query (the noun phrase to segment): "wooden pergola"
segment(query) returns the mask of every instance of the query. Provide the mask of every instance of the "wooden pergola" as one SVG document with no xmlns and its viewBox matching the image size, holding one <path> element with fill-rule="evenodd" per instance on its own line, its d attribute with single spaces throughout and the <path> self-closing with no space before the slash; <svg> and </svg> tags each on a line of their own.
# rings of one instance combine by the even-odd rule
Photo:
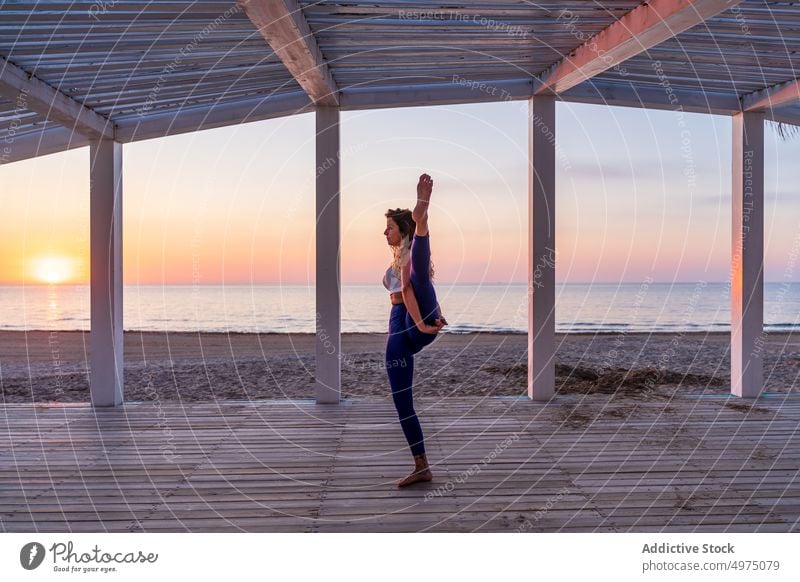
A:
<svg viewBox="0 0 800 582">
<path fill-rule="evenodd" d="M 125 143 L 308 112 L 317 115 L 316 160 L 319 171 L 316 184 L 317 403 L 339 403 L 341 391 L 339 111 L 428 105 L 525 100 L 529 103 L 528 396 L 535 400 L 549 400 L 554 393 L 555 267 L 543 268 L 555 247 L 555 102 L 564 101 L 728 115 L 732 116 L 731 374 L 732 394 L 756 398 L 763 388 L 761 342 L 763 324 L 764 120 L 800 125 L 800 88 L 797 77 L 800 7 L 793 3 L 746 0 L 570 2 L 480 1 L 459 3 L 270 0 L 198 1 L 163 0 L 103 2 L 5 0 L 0 11 L 0 128 L 3 164 L 89 145 L 90 149 L 91 311 L 91 400 L 95 407 L 123 404 L 122 315 L 122 148 Z"/>
</svg>

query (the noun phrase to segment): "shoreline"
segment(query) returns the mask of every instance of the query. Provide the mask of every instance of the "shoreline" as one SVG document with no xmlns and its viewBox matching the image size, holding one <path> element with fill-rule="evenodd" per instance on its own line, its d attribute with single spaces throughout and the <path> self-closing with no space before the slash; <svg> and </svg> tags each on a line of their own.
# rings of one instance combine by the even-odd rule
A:
<svg viewBox="0 0 800 582">
<path fill-rule="evenodd" d="M 633 335 L 641 336 L 658 335 L 730 335 L 730 331 L 716 330 L 705 331 L 701 330 L 684 330 L 627 331 L 623 329 L 617 330 L 581 331 L 555 331 L 556 336 Z M 196 331 L 174 330 L 135 330 L 127 329 L 123 331 L 124 335 L 140 334 L 199 335 L 232 335 L 255 336 L 259 335 L 270 336 L 314 336 L 316 332 L 288 332 L 224 331 L 208 331 L 200 330 Z M 90 330 L 72 329 L 42 329 L 38 328 L 23 330 L 0 329 L 0 334 L 37 334 L 48 333 L 88 334 Z M 484 331 L 446 332 L 441 335 L 451 336 L 480 335 L 519 335 L 524 336 L 528 333 L 524 331 L 503 331 L 486 330 Z M 386 335 L 387 332 L 341 332 L 341 336 L 373 336 Z M 793 330 L 764 331 L 765 334 L 774 335 L 791 335 L 795 333 L 800 334 L 800 328 Z"/>
<path fill-rule="evenodd" d="M 124 333 L 125 400 L 197 401 L 313 398 L 317 340 L 314 333 L 168 332 L 134 331 Z M 556 333 L 556 385 L 559 394 L 601 394 L 640 398 L 671 398 L 694 392 L 720 394 L 730 391 L 730 332 L 625 332 L 621 330 L 613 333 Z M 528 335 L 521 333 L 478 333 L 442 334 L 414 358 L 414 396 L 521 396 L 527 393 Z M 3 402 L 76 402 L 89 400 L 89 331 L 0 331 L 0 385 Z M 342 333 L 340 362 L 343 398 L 372 396 L 391 399 L 385 360 L 386 333 Z M 763 337 L 765 392 L 800 392 L 800 333 L 770 332 Z"/>
</svg>

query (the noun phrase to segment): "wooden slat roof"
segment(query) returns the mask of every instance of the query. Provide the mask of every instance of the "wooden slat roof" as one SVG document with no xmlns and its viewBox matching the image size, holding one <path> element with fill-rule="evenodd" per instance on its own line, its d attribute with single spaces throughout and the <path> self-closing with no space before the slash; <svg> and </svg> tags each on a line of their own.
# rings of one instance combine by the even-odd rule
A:
<svg viewBox="0 0 800 582">
<path fill-rule="evenodd" d="M 0 13 L 0 53 L 24 70 L 104 116 L 118 120 L 191 104 L 223 102 L 260 94 L 265 96 L 299 90 L 297 85 L 274 54 L 254 32 L 252 23 L 233 2 L 122 2 L 109 5 L 105 13 L 98 12 L 98 3 L 84 0 L 72 3 L 50 2 L 5 2 Z"/>
<path fill-rule="evenodd" d="M 699 25 L 624 63 L 627 78 L 612 70 L 597 77 L 601 81 L 631 81 L 637 84 L 658 84 L 659 80 L 654 74 L 653 61 L 660 61 L 664 73 L 673 87 L 735 94 L 740 96 L 797 78 L 800 71 L 800 4 L 785 2 L 766 2 L 750 0 Z"/>
<path fill-rule="evenodd" d="M 112 122 L 119 141 L 131 141 L 309 111 L 311 100 L 236 1 L 127 0 L 122 2 L 5 0 L 0 3 L 0 57 Z M 343 108 L 453 103 L 502 99 L 455 86 L 454 77 L 512 88 L 512 99 L 527 98 L 540 76 L 586 41 L 639 6 L 639 1 L 598 2 L 592 1 L 542 2 L 481 0 L 450 3 L 351 0 L 346 2 L 286 0 L 287 6 L 299 7 L 331 72 Z M 601 74 L 562 95 L 569 100 L 624 104 L 649 91 L 655 101 L 644 105 L 668 108 L 669 102 L 655 103 L 665 77 L 673 89 L 715 97 L 708 102 L 710 112 L 733 112 L 739 99 L 747 94 L 798 78 L 800 39 L 800 4 L 746 0 Z M 0 139 L 13 138 L 4 163 L 89 143 L 81 134 L 65 140 L 71 129 L 46 120 L 45 115 L 20 108 L 7 88 L 0 103 Z M 793 123 L 799 109 L 796 103 L 775 111 L 774 118 Z M 32 149 L 31 138 L 41 147 Z"/>
<path fill-rule="evenodd" d="M 583 19 L 580 28 L 589 38 L 641 3 L 634 1 L 605 3 L 602 9 L 594 2 L 563 3 L 483 2 L 444 4 L 425 2 L 299 2 L 340 88 L 422 83 L 449 82 L 456 75 L 474 80 L 517 79 L 538 75 L 582 43 L 557 17 L 568 4 L 578 7 Z"/>
</svg>

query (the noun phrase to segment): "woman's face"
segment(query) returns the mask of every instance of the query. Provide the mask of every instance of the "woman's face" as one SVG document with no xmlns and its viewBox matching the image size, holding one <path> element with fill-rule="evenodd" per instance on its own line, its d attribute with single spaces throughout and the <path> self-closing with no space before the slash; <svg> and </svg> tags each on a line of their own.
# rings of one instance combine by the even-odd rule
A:
<svg viewBox="0 0 800 582">
<path fill-rule="evenodd" d="M 387 240 L 387 244 L 391 246 L 399 246 L 402 241 L 401 233 L 397 224 L 391 217 L 387 217 L 387 225 L 384 234 Z"/>
</svg>

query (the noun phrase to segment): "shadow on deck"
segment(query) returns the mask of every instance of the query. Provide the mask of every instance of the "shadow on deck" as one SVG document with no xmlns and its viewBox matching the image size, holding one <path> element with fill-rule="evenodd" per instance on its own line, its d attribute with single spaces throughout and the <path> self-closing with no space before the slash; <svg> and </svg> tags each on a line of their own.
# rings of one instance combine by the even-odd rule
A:
<svg viewBox="0 0 800 582">
<path fill-rule="evenodd" d="M 800 515 L 800 396 L 772 393 L 752 402 L 719 395 L 648 400 L 603 395 L 563 396 L 546 405 L 515 398 L 419 398 L 417 404 L 435 477 L 433 482 L 398 491 L 393 482 L 411 469 L 410 458 L 390 399 L 345 400 L 341 405 L 317 405 L 312 400 L 203 403 L 128 403 L 122 408 L 93 410 L 86 405 L 4 405 L 0 454 L 0 525 L 5 532 L 192 531 L 469 531 L 584 532 L 797 531 Z"/>
</svg>

